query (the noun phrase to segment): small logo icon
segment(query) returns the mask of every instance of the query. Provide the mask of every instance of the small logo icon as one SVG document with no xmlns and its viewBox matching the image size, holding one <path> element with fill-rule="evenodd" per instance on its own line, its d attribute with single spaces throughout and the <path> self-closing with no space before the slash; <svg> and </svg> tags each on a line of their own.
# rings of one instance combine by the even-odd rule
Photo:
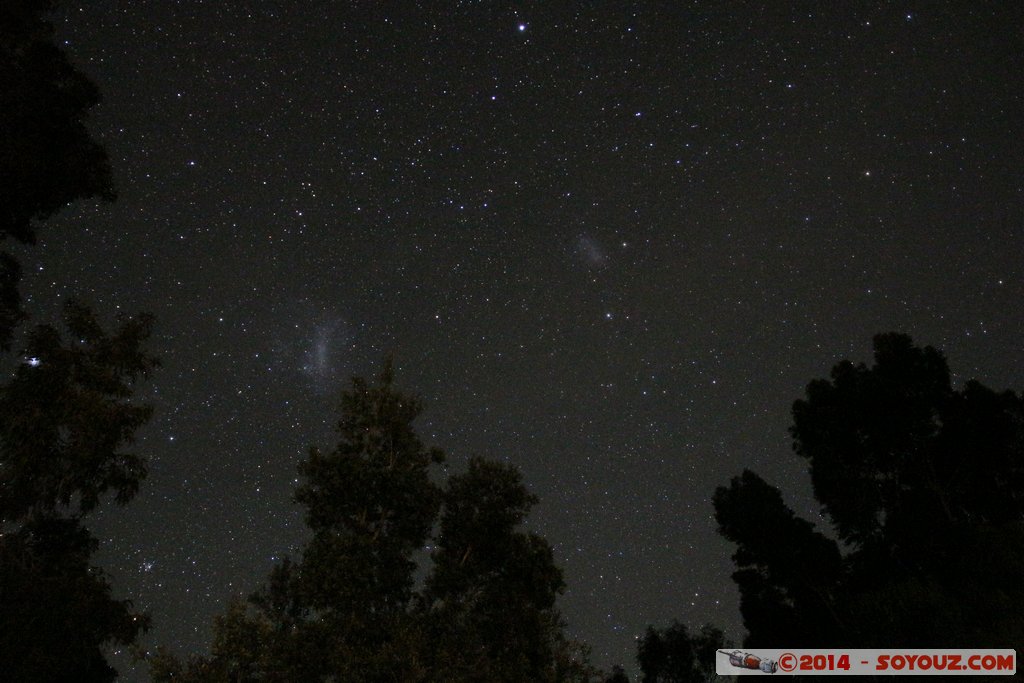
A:
<svg viewBox="0 0 1024 683">
<path fill-rule="evenodd" d="M 723 650 L 719 650 L 719 652 L 728 656 L 730 664 L 735 667 L 754 670 L 758 670 L 765 673 L 773 674 L 777 671 L 778 665 L 775 660 L 764 658 L 737 650 L 730 652 Z"/>
</svg>

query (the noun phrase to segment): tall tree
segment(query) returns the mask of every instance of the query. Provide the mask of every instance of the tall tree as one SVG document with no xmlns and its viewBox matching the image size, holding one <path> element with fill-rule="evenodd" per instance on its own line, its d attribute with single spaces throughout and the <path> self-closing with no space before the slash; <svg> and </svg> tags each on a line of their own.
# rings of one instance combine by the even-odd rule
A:
<svg viewBox="0 0 1024 683">
<path fill-rule="evenodd" d="M 806 648 L 830 643 L 841 626 L 833 611 L 830 591 L 842 570 L 840 553 L 835 543 L 814 529 L 812 524 L 796 516 L 784 503 L 779 491 L 765 482 L 753 472 L 746 470 L 726 488 L 719 488 L 713 499 L 721 534 L 739 545 L 734 557 L 738 570 L 732 575 L 741 593 L 741 613 L 750 635 L 746 644 L 750 647 L 771 647 L 759 641 L 761 634 L 769 633 L 773 642 L 801 643 Z"/>
<path fill-rule="evenodd" d="M 134 613 L 130 602 L 115 600 L 103 572 L 89 563 L 98 544 L 82 524 L 82 516 L 95 509 L 108 491 L 122 504 L 133 498 L 146 471 L 143 458 L 127 450 L 151 409 L 132 401 L 134 384 L 156 367 L 156 360 L 144 350 L 153 323 L 149 315 L 120 319 L 117 330 L 107 334 L 89 309 L 71 300 L 64 308 L 64 326 L 71 340 L 64 343 L 59 325 L 40 325 L 29 331 L 22 354 L 24 359 L 0 389 L 0 670 L 8 680 L 109 682 L 117 676 L 103 656 L 103 648 L 113 643 L 131 644 L 148 622 L 145 616 Z M 114 196 L 107 154 L 84 127 L 87 113 L 99 100 L 98 88 L 73 66 L 55 42 L 53 27 L 46 17 L 56 4 L 48 0 L 10 0 L 0 5 L 0 239 L 34 245 L 39 223 L 75 200 L 93 197 L 111 200 Z M 19 291 L 21 268 L 16 258 L 0 251 L 0 350 L 11 350 L 15 329 L 26 319 Z"/>
<path fill-rule="evenodd" d="M 387 680 L 396 653 L 389 646 L 394 636 L 408 628 L 408 609 L 411 603 L 416 553 L 425 546 L 440 503 L 440 492 L 430 478 L 429 467 L 444 460 L 441 451 L 423 446 L 411 425 L 422 410 L 419 400 L 394 389 L 392 365 L 388 360 L 375 388 L 359 377 L 342 397 L 342 415 L 338 427 L 340 442 L 328 455 L 314 449 L 299 469 L 306 481 L 296 492 L 296 500 L 306 507 L 306 521 L 314 535 L 303 556 L 298 583 L 306 605 L 317 613 L 319 629 L 329 641 L 324 656 L 325 671 L 353 680 Z"/>
<path fill-rule="evenodd" d="M 430 467 L 443 461 L 441 451 L 424 447 L 413 428 L 421 402 L 394 388 L 391 364 L 387 363 L 375 387 L 357 377 L 342 396 L 338 446 L 326 454 L 314 448 L 300 467 L 304 480 L 295 497 L 304 507 L 312 538 L 298 563 L 287 560 L 273 571 L 269 583 L 246 601 L 235 600 L 215 622 L 212 654 L 182 663 L 162 649 L 150 661 L 154 681 L 220 682 L 245 680 L 390 682 L 585 681 L 592 673 L 575 644 L 564 636 L 554 602 L 563 585 L 549 545 L 538 536 L 518 530 L 535 498 L 527 492 L 516 469 L 474 458 L 465 474 L 451 477 L 444 491 L 434 483 Z M 415 575 L 436 526 L 432 568 L 421 590 L 416 590 Z"/>
<path fill-rule="evenodd" d="M 368 681 L 417 680 L 416 622 L 411 615 L 416 554 L 426 545 L 440 502 L 440 491 L 430 479 L 430 466 L 443 460 L 442 452 L 424 447 L 411 425 L 422 409 L 419 400 L 394 388 L 392 366 L 388 360 L 375 387 L 358 377 L 342 395 L 337 446 L 327 454 L 314 447 L 298 468 L 304 479 L 294 498 L 306 508 L 305 520 L 313 535 L 299 562 L 287 559 L 272 572 L 269 582 L 245 601 L 235 599 L 214 624 L 215 635 L 210 657 L 195 657 L 186 666 L 161 649 L 151 661 L 153 680 L 220 681 L 253 680 L 282 681 Z"/>
<path fill-rule="evenodd" d="M 748 646 L 791 646 L 794 642 L 848 646 L 990 646 L 1024 642 L 1024 619 L 1014 607 L 1024 595 L 1024 465 L 1024 400 L 1012 391 L 997 392 L 971 381 L 960 391 L 952 390 L 946 358 L 932 347 L 917 348 L 905 334 L 877 335 L 873 367 L 845 361 L 834 367 L 830 380 L 816 380 L 808 386 L 806 399 L 794 403 L 794 450 L 808 461 L 815 495 L 843 548 L 786 509 L 779 492 L 748 471 L 715 494 L 716 513 L 722 533 L 739 545 L 735 558 Z"/>
<path fill-rule="evenodd" d="M 486 670 L 489 681 L 563 681 L 571 662 L 555 602 L 564 588 L 562 573 L 554 562 L 551 546 L 539 535 L 518 530 L 537 499 L 527 491 L 517 470 L 505 464 L 472 458 L 467 473 L 449 478 L 433 563 L 433 571 L 427 580 L 424 597 L 435 641 L 446 646 L 435 651 L 442 661 L 435 666 L 457 680 L 474 680 L 474 673 Z"/>
<path fill-rule="evenodd" d="M 306 480 L 296 493 L 296 500 L 306 507 L 306 522 L 315 535 L 305 554 L 303 582 L 314 609 L 345 619 L 355 613 L 382 615 L 403 610 L 411 600 L 413 556 L 425 544 L 440 502 L 440 492 L 430 479 L 429 466 L 444 460 L 441 451 L 424 448 L 411 424 L 422 410 L 419 400 L 394 390 L 391 362 L 386 364 L 377 387 L 371 387 L 361 378 L 354 379 L 352 389 L 342 395 L 342 417 L 338 425 L 339 445 L 327 455 L 314 448 L 299 470 Z M 353 582 L 339 583 L 311 571 L 321 567 L 349 576 Z"/>
</svg>

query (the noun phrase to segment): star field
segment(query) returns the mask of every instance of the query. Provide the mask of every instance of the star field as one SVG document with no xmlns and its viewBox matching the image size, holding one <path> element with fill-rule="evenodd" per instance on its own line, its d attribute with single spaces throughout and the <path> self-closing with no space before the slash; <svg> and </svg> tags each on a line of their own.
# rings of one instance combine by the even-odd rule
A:
<svg viewBox="0 0 1024 683">
<path fill-rule="evenodd" d="M 105 95 L 90 125 L 110 154 L 120 198 L 113 204 L 77 203 L 41 229 L 39 247 L 25 252 L 27 306 L 39 318 L 53 313 L 64 295 L 81 295 L 103 312 L 149 310 L 157 316 L 156 348 L 165 365 L 142 392 L 157 408 L 138 445 L 150 459 L 150 476 L 129 508 L 108 507 L 92 522 L 116 590 L 155 617 L 147 642 L 186 652 L 208 648 L 211 620 L 231 594 L 253 591 L 280 557 L 298 552 L 305 539 L 300 510 L 289 500 L 308 446 L 331 447 L 338 392 L 351 374 L 372 375 L 386 352 L 395 354 L 398 383 L 425 399 L 420 435 L 446 452 L 455 471 L 474 453 L 515 463 L 540 501 L 530 524 L 552 543 L 569 588 L 560 602 L 571 632 L 592 645 L 595 664 L 633 666 L 634 638 L 649 624 L 716 622 L 736 641 L 742 637 L 729 545 L 717 535 L 710 498 L 746 466 L 781 488 L 798 514 L 819 520 L 806 473 L 788 445 L 789 405 L 841 358 L 868 361 L 872 334 L 896 329 L 946 351 L 957 385 L 974 376 L 995 389 L 1023 387 L 1024 275 L 1023 11 L 1016 4 L 922 3 L 505 3 L 137 2 L 67 6 L 54 18 L 62 45 Z M 120 659 L 127 680 L 145 680 Z"/>
</svg>

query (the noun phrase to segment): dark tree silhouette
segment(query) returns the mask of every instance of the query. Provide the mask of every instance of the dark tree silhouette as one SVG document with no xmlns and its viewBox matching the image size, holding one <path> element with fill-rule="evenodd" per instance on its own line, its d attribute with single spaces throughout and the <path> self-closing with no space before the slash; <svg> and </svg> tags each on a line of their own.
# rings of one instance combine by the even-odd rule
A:
<svg viewBox="0 0 1024 683">
<path fill-rule="evenodd" d="M 638 639 L 637 660 L 642 672 L 641 683 L 700 683 L 716 679 L 716 651 L 729 646 L 722 631 L 710 625 L 703 626 L 699 632 L 691 635 L 685 625 L 675 622 L 666 629 L 659 630 L 649 626 L 643 638 Z"/>
<path fill-rule="evenodd" d="M 133 497 L 146 470 L 140 457 L 123 450 L 150 413 L 150 408 L 131 403 L 132 384 L 147 374 L 157 363 L 141 349 L 150 334 L 149 317 L 125 318 L 113 335 L 104 332 L 90 311 L 72 302 L 66 307 L 65 322 L 72 340 L 65 343 L 56 327 L 39 325 L 30 335 L 25 357 L 32 359 L 20 365 L 10 382 L 0 388 L 0 670 L 16 681 L 112 681 L 117 674 L 104 660 L 103 647 L 113 643 L 131 644 L 149 620 L 131 611 L 131 602 L 114 600 L 102 572 L 88 563 L 97 543 L 80 522 L 81 515 L 94 509 L 105 492 L 114 490 L 117 501 L 124 504 Z"/>
<path fill-rule="evenodd" d="M 142 457 L 128 451 L 137 429 L 149 418 L 151 408 L 132 402 L 133 385 L 156 367 L 156 360 L 143 350 L 153 324 L 149 315 L 121 319 L 115 332 L 107 334 L 89 309 L 73 301 L 65 305 L 64 322 L 70 341 L 65 343 L 57 326 L 41 325 L 28 332 L 22 359 L 0 391 L 0 676 L 7 680 L 48 682 L 67 681 L 107 682 L 117 675 L 104 658 L 104 648 L 114 643 L 131 644 L 148 623 L 147 617 L 132 612 L 131 602 L 115 600 L 101 570 L 89 564 L 98 544 L 82 524 L 82 516 L 95 509 L 108 491 L 122 504 L 133 498 L 146 471 Z M 93 197 L 114 199 L 110 169 L 104 149 L 91 138 L 84 124 L 88 111 L 100 100 L 96 86 L 73 67 L 54 41 L 53 27 L 45 18 L 56 4 L 47 0 L 10 0 L 0 4 L 0 239 L 34 245 L 39 223 L 75 200 Z M 15 330 L 26 318 L 19 293 L 21 266 L 8 252 L 0 252 L 0 349 L 10 351 Z"/>
<path fill-rule="evenodd" d="M 25 244 L 35 244 L 38 221 L 46 219 L 75 200 L 94 197 L 110 200 L 114 198 L 110 167 L 105 150 L 91 137 L 84 124 L 88 111 L 100 101 L 99 91 L 89 79 L 73 67 L 65 54 L 54 42 L 53 26 L 45 19 L 56 3 L 51 0 L 6 0 L 0 7 L 0 151 L 0 240 L 10 238 Z M 0 251 L 0 348 L 9 351 L 14 328 L 24 319 L 18 288 L 21 272 L 18 262 L 8 253 Z"/>
<path fill-rule="evenodd" d="M 809 463 L 814 492 L 839 541 L 831 541 L 785 507 L 779 492 L 748 471 L 715 493 L 715 507 L 722 534 L 739 545 L 735 558 L 748 646 L 941 647 L 1009 647 L 1024 641 L 1024 620 L 1016 606 L 1024 599 L 1024 440 L 1024 401 L 1012 391 L 996 392 L 972 381 L 961 391 L 952 390 L 947 364 L 941 353 L 931 347 L 917 348 L 905 334 L 886 334 L 875 337 L 875 363 L 871 368 L 845 361 L 834 367 L 830 380 L 816 380 L 808 386 L 806 399 L 794 403 L 794 450 Z"/>
<path fill-rule="evenodd" d="M 603 683 L 630 683 L 630 679 L 621 665 L 614 665 L 611 671 Z"/>
<path fill-rule="evenodd" d="M 26 361 L 20 364 L 11 380 L 0 389 L 0 518 L 6 523 L 19 522 L 31 516 L 65 510 L 85 514 L 95 509 L 103 493 L 113 489 L 119 504 L 132 499 L 147 471 L 142 457 L 122 449 L 132 443 L 135 430 L 148 420 L 152 408 L 132 402 L 133 384 L 147 376 L 159 363 L 142 349 L 152 330 L 151 316 L 122 317 L 114 334 L 106 334 L 91 311 L 73 300 L 65 306 L 65 323 L 70 340 L 65 343 L 59 330 L 51 325 L 38 325 L 29 335 L 24 354 Z"/>
<path fill-rule="evenodd" d="M 215 622 L 211 655 L 182 663 L 163 649 L 150 658 L 153 681 L 416 681 L 586 681 L 592 673 L 573 643 L 564 637 L 554 602 L 562 587 L 561 572 L 554 564 L 550 547 L 540 537 L 517 530 L 535 499 L 523 487 L 516 469 L 474 458 L 467 473 L 450 478 L 444 491 L 432 482 L 430 467 L 443 461 L 443 453 L 423 446 L 411 425 L 421 411 L 420 401 L 395 389 L 389 361 L 375 387 L 358 378 L 343 395 L 338 447 L 325 454 L 314 448 L 299 468 L 305 479 L 295 496 L 306 508 L 306 521 L 314 535 L 298 563 L 286 560 L 274 570 L 267 585 L 245 601 L 236 598 Z M 432 569 L 422 590 L 415 590 L 416 567 L 436 523 L 438 527 Z"/>
<path fill-rule="evenodd" d="M 425 449 L 411 425 L 422 409 L 418 400 L 394 390 L 391 363 L 387 363 L 377 387 L 370 387 L 363 379 L 355 378 L 351 391 L 343 393 L 338 447 L 327 455 L 313 448 L 308 459 L 299 468 L 306 481 L 296 492 L 296 500 L 306 507 L 306 521 L 314 535 L 304 557 L 303 586 L 314 608 L 327 620 L 347 621 L 369 615 L 386 621 L 389 615 L 403 612 L 411 599 L 415 552 L 425 545 L 440 502 L 440 492 L 430 479 L 429 466 L 444 460 L 441 451 Z M 347 576 L 349 581 L 335 582 L 337 575 Z"/>
<path fill-rule="evenodd" d="M 803 648 L 831 642 L 839 626 L 832 612 L 828 592 L 841 573 L 841 556 L 834 542 L 813 529 L 813 525 L 797 517 L 786 507 L 778 490 L 770 486 L 748 469 L 727 488 L 719 488 L 714 499 L 721 534 L 739 546 L 734 558 L 739 568 L 733 575 L 742 596 L 740 610 L 749 633 L 746 645 L 750 647 L 770 647 L 758 641 L 761 633 L 769 633 L 775 642 L 800 643 Z"/>
<path fill-rule="evenodd" d="M 557 668 L 571 665 L 571 657 L 565 657 L 566 647 L 555 602 L 564 585 L 561 572 L 555 564 L 550 546 L 539 535 L 518 531 L 537 499 L 524 488 L 518 471 L 507 465 L 473 458 L 466 474 L 449 478 L 432 570 L 423 593 L 435 642 L 445 645 L 437 650 L 436 669 L 445 671 L 457 680 L 472 680 L 475 671 L 488 671 L 488 680 L 497 682 L 566 680 Z"/>
<path fill-rule="evenodd" d="M 110 586 L 101 571 L 90 565 L 90 557 L 98 545 L 78 520 L 47 515 L 34 518 L 0 539 L 0 664 L 3 680 L 16 681 L 107 683 L 115 679 L 118 673 L 105 661 L 104 648 L 114 643 L 131 644 L 148 624 L 148 617 L 131 612 L 131 602 L 112 599 Z"/>
</svg>

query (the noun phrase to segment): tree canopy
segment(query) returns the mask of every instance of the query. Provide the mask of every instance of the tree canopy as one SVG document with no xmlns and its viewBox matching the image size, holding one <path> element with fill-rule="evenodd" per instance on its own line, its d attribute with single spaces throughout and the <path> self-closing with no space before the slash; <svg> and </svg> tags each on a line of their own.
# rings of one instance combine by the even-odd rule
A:
<svg viewBox="0 0 1024 683">
<path fill-rule="evenodd" d="M 640 666 L 642 675 L 639 683 L 701 683 L 715 678 L 716 651 L 729 646 L 722 631 L 710 625 L 705 625 L 696 633 L 690 633 L 685 625 L 675 622 L 668 627 L 660 630 L 649 626 L 643 637 L 637 642 L 637 661 Z"/>
<path fill-rule="evenodd" d="M 123 448 L 132 444 L 135 431 L 150 418 L 152 408 L 132 401 L 133 385 L 158 366 L 158 360 L 143 350 L 152 330 L 151 316 L 122 317 L 113 335 L 105 332 L 94 314 L 75 300 L 65 305 L 64 321 L 69 339 L 65 341 L 59 327 L 40 324 L 29 333 L 22 361 L 9 382 L 0 388 L 0 518 L 5 523 L 21 521 L 32 515 L 67 510 L 88 513 L 96 507 L 103 493 L 113 490 L 118 503 L 127 503 L 135 494 L 147 471 L 142 457 Z"/>
<path fill-rule="evenodd" d="M 830 379 L 811 381 L 805 398 L 793 404 L 794 451 L 808 462 L 814 493 L 830 528 L 822 532 L 787 508 L 779 491 L 748 470 L 717 491 L 714 502 L 721 533 L 738 546 L 734 559 L 748 646 L 857 647 L 1011 646 L 1024 641 L 1024 620 L 1016 608 L 1024 594 L 1024 460 L 1024 401 L 1013 391 L 996 392 L 973 380 L 960 391 L 952 389 L 947 361 L 937 349 L 916 347 L 908 336 L 894 333 L 876 336 L 874 366 L 843 361 L 834 367 Z"/>
<path fill-rule="evenodd" d="M 555 602 L 564 585 L 549 545 L 541 536 L 519 530 L 536 499 L 524 488 L 518 471 L 506 464 L 473 458 L 464 474 L 453 475 L 440 487 L 432 468 L 445 460 L 441 451 L 423 446 L 412 425 L 422 408 L 418 399 L 394 388 L 391 364 L 387 362 L 376 386 L 356 377 L 342 396 L 337 446 L 327 454 L 313 447 L 299 468 L 304 480 L 295 492 L 313 536 L 297 562 L 287 558 L 273 570 L 267 584 L 246 600 L 235 599 L 215 622 L 211 654 L 182 663 L 163 649 L 150 658 L 154 681 L 481 681 L 587 681 L 592 673 L 582 649 L 565 636 Z M 417 571 L 431 547 L 426 577 L 417 583 Z"/>
<path fill-rule="evenodd" d="M 98 544 L 83 525 L 82 516 L 96 508 L 105 492 L 111 491 L 122 505 L 134 496 L 147 469 L 141 456 L 124 450 L 133 442 L 135 430 L 148 419 L 152 408 L 132 402 L 133 384 L 148 374 L 158 363 L 142 348 L 150 334 L 151 320 L 146 316 L 122 319 L 115 333 L 106 333 L 89 310 L 72 301 L 66 308 L 65 323 L 72 339 L 65 341 L 56 326 L 39 325 L 30 333 L 24 361 L 7 384 L 0 386 L 0 670 L 18 673 L 10 680 L 55 681 L 113 681 L 117 674 L 105 661 L 102 648 L 112 643 L 131 644 L 148 624 L 147 616 L 133 612 L 131 601 L 115 600 L 103 572 L 89 563 Z"/>
</svg>

